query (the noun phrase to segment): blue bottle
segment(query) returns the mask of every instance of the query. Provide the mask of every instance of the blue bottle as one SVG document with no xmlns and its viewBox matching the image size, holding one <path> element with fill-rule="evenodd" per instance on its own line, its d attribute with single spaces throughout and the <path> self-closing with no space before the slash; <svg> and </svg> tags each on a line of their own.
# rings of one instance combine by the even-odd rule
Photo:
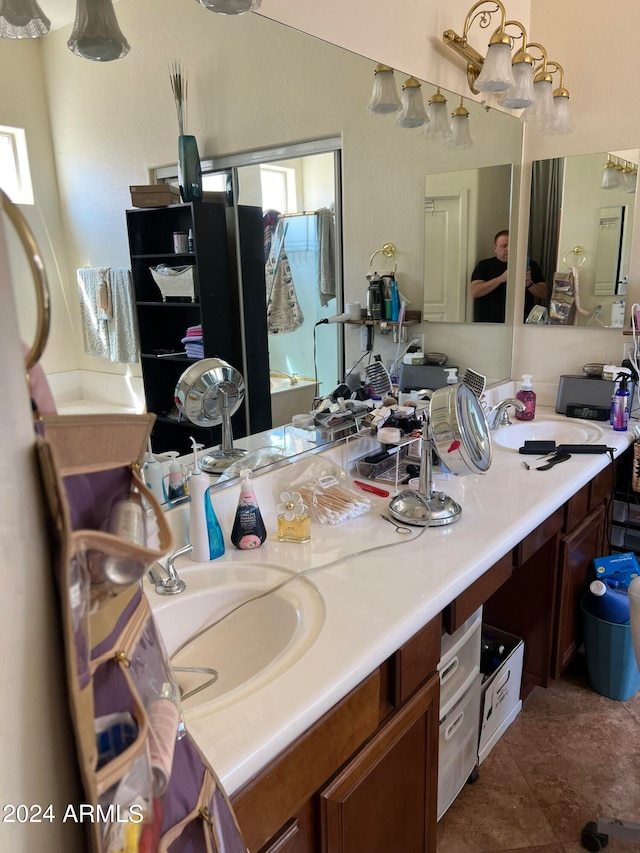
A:
<svg viewBox="0 0 640 853">
<path fill-rule="evenodd" d="M 590 585 L 584 600 L 583 605 L 586 611 L 595 617 L 611 623 L 621 624 L 629 622 L 630 616 L 630 608 L 628 592 L 622 589 L 615 588 L 600 580 L 594 580 Z"/>
<path fill-rule="evenodd" d="M 392 314 L 391 318 L 392 322 L 398 322 L 400 310 L 400 302 L 397 283 L 393 278 L 390 284 Z"/>
</svg>

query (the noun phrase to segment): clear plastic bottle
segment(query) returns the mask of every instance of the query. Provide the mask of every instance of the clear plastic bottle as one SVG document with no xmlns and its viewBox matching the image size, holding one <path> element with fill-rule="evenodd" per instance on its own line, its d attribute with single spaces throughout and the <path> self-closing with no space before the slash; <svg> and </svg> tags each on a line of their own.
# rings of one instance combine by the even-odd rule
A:
<svg viewBox="0 0 640 853">
<path fill-rule="evenodd" d="M 526 421 L 533 420 L 535 416 L 536 402 L 536 395 L 532 388 L 532 376 L 528 374 L 524 374 L 522 384 L 520 389 L 516 394 L 516 398 L 525 405 L 525 409 L 521 411 L 516 410 L 515 415 L 517 420 Z"/>
<path fill-rule="evenodd" d="M 194 470 L 189 479 L 190 509 L 189 526 L 189 541 L 193 548 L 190 556 L 193 561 L 204 562 L 216 559 L 225 553 L 224 537 L 212 505 L 209 492 L 210 482 L 208 475 L 203 474 L 198 465 L 196 441 L 192 438 L 194 457 Z"/>
</svg>

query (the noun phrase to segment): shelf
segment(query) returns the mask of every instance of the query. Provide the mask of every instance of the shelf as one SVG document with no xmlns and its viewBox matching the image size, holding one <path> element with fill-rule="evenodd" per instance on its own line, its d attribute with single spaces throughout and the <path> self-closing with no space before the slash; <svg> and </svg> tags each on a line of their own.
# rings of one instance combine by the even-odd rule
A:
<svg viewBox="0 0 640 853">
<path fill-rule="evenodd" d="M 420 324 L 422 321 L 422 316 L 420 311 L 407 311 L 404 321 L 401 324 L 395 321 L 384 319 L 374 319 L 366 317 L 362 317 L 358 320 L 347 320 L 346 325 L 354 325 L 373 326 L 385 323 L 392 327 L 396 327 L 400 325 L 405 326 L 410 326 Z"/>
<path fill-rule="evenodd" d="M 199 302 L 195 301 L 186 301 L 182 302 L 166 301 L 144 300 L 140 301 L 136 301 L 136 307 L 163 307 L 168 308 L 185 307 L 190 308 L 194 307 L 199 308 Z M 176 298 L 183 298 L 181 297 L 173 297 Z"/>
<path fill-rule="evenodd" d="M 188 253 L 161 252 L 151 253 L 152 254 L 147 253 L 141 254 L 139 253 L 131 254 L 131 260 L 144 260 L 161 258 L 177 260 L 181 258 L 188 259 L 195 259 L 195 252 Z"/>
<path fill-rule="evenodd" d="M 201 359 L 192 358 L 183 353 L 160 355 L 152 353 L 142 353 L 140 358 L 161 362 L 171 362 L 192 363 Z"/>
</svg>

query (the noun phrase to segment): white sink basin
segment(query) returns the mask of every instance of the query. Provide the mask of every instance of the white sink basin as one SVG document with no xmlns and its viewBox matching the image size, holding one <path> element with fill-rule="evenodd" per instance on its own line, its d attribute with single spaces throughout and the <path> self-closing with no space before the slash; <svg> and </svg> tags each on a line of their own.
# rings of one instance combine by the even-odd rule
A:
<svg viewBox="0 0 640 853">
<path fill-rule="evenodd" d="M 600 427 L 587 421 L 557 420 L 540 420 L 534 419 L 533 421 L 514 423 L 508 426 L 502 426 L 490 433 L 493 444 L 503 448 L 518 450 L 525 442 L 530 440 L 539 441 L 554 440 L 557 444 L 581 444 L 600 443 L 604 433 Z"/>
<path fill-rule="evenodd" d="M 212 565 L 179 569 L 180 576 L 187 582 L 187 589 L 177 596 L 153 602 L 154 613 L 183 695 L 211 679 L 210 673 L 189 673 L 178 671 L 177 667 L 196 667 L 214 669 L 219 676 L 214 683 L 183 701 L 184 710 L 215 702 L 216 709 L 260 688 L 286 670 L 305 653 L 316 639 L 324 621 L 325 609 L 321 596 L 309 581 L 281 568 L 247 564 L 237 568 Z M 179 651 L 175 652 L 191 637 L 196 638 Z M 270 592 L 288 578 L 289 582 L 281 588 Z M 198 632 L 210 625 L 214 626 L 197 637 Z"/>
</svg>

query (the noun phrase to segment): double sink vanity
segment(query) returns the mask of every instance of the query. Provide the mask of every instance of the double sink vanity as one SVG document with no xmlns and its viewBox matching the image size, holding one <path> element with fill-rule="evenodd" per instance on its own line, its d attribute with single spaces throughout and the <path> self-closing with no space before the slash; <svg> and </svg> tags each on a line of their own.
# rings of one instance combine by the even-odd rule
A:
<svg viewBox="0 0 640 853">
<path fill-rule="evenodd" d="M 223 558 L 202 565 L 181 557 L 175 565 L 188 588 L 177 597 L 160 597 L 146 581 L 148 596 L 170 654 L 205 626 L 252 598 L 178 654 L 173 664 L 217 669 L 219 680 L 184 701 L 186 725 L 229 792 L 250 853 L 284 851 L 435 851 L 437 782 L 439 678 L 437 669 L 443 632 L 453 633 L 483 604 L 486 622 L 524 639 L 525 656 L 521 696 L 559 676 L 578 649 L 577 602 L 590 559 L 607 551 L 607 505 L 617 471 L 622 475 L 631 462 L 619 459 L 632 442 L 632 432 L 616 433 L 607 425 L 569 419 L 539 406 L 535 420 L 492 430 L 493 460 L 487 474 L 435 479 L 434 483 L 462 506 L 461 520 L 446 527 L 416 528 L 404 536 L 379 516 L 387 512 L 389 499 L 370 494 L 371 512 L 336 526 L 313 525 L 309 543 L 280 543 L 275 535 L 275 472 L 256 473 L 253 482 L 270 538 L 257 551 L 235 551 L 228 541 L 238 497 L 237 485 L 213 492 L 213 504 L 229 545 Z M 517 452 L 525 439 L 604 444 L 614 449 L 614 466 L 609 455 L 574 455 L 564 464 L 539 472 L 540 461 Z M 357 439 L 322 451 L 347 470 L 362 453 Z M 178 540 L 184 535 L 185 506 L 170 511 Z M 187 691 L 206 678 L 177 673 L 179 683 Z"/>
</svg>

